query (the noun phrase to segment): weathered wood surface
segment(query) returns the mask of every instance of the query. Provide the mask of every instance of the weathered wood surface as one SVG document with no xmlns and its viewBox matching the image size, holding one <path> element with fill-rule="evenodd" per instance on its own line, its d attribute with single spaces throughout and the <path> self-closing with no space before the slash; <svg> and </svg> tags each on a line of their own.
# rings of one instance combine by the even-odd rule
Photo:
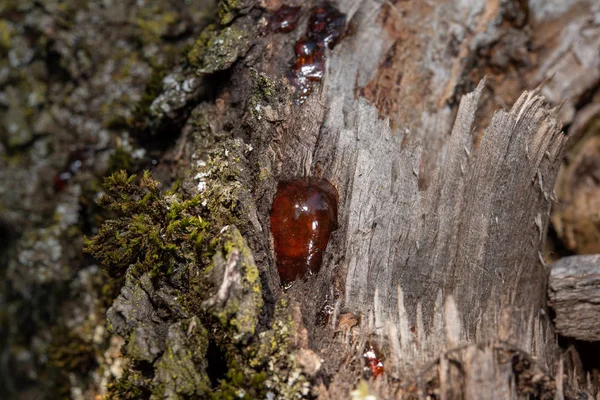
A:
<svg viewBox="0 0 600 400">
<path fill-rule="evenodd" d="M 566 140 L 555 110 L 546 105 L 537 91 L 523 94 L 510 109 L 495 114 L 476 148 L 473 132 L 483 127 L 478 119 L 485 82 L 461 99 L 458 111 L 448 99 L 453 96 L 460 98 L 460 89 L 454 87 L 465 66 L 468 48 L 462 45 L 457 58 L 430 58 L 448 43 L 442 36 L 421 43 L 418 49 L 409 47 L 431 33 L 428 23 L 415 24 L 417 16 L 433 20 L 449 13 L 464 18 L 462 32 L 474 42 L 500 28 L 491 21 L 503 11 L 475 1 L 468 4 L 439 4 L 430 14 L 417 7 L 400 11 L 400 19 L 417 31 L 399 45 L 379 25 L 378 2 L 347 1 L 340 4 L 355 26 L 354 34 L 343 41 L 330 56 L 328 72 L 321 99 L 311 99 L 286 132 L 287 142 L 273 152 L 282 155 L 280 165 L 273 170 L 276 177 L 315 175 L 329 179 L 340 190 L 340 230 L 335 233 L 323 270 L 317 279 L 324 289 L 337 280 L 344 293 L 342 309 L 371 317 L 373 330 L 385 333 L 387 321 L 406 328 L 422 326 L 419 350 L 416 358 L 428 359 L 442 348 L 438 333 L 444 327 L 437 315 L 447 295 L 455 296 L 461 324 L 461 341 L 497 337 L 496 327 L 503 308 L 512 309 L 509 337 L 518 342 L 535 343 L 533 330 L 544 332 L 549 320 L 538 312 L 544 306 L 546 271 L 541 257 L 556 174 Z M 404 75 L 397 94 L 384 86 L 380 95 L 401 104 L 398 114 L 381 115 L 385 110 L 355 93 L 370 84 L 380 68 L 377 64 L 395 45 L 416 55 L 396 72 Z M 417 84 L 425 69 L 434 75 L 422 86 Z M 400 9 L 383 6 L 390 20 Z M 480 26 L 473 38 L 465 27 Z M 322 115 L 322 124 L 311 123 Z M 311 125 L 302 124 L 310 114 Z M 546 347 L 545 341 L 537 344 L 540 350 Z M 307 289 L 296 287 L 298 294 Z"/>
<path fill-rule="evenodd" d="M 563 258 L 550 266 L 551 269 L 548 292 L 550 304 L 555 314 L 554 322 L 558 333 L 564 336 L 586 341 L 600 341 L 600 255 L 586 255 L 582 256 L 574 256 Z"/>
</svg>

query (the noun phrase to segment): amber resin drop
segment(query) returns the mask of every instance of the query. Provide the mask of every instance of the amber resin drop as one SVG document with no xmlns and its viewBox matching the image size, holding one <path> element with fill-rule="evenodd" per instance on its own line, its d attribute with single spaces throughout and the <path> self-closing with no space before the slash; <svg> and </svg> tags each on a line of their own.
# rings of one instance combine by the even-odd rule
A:
<svg viewBox="0 0 600 400">
<path fill-rule="evenodd" d="M 321 266 L 323 253 L 328 243 L 331 232 L 337 228 L 337 205 L 338 197 L 336 189 L 326 180 L 315 178 L 302 178 L 294 180 L 280 182 L 273 203 L 271 213 L 271 230 L 274 240 L 278 272 L 284 286 L 288 286 L 296 279 L 318 272 Z"/>
</svg>

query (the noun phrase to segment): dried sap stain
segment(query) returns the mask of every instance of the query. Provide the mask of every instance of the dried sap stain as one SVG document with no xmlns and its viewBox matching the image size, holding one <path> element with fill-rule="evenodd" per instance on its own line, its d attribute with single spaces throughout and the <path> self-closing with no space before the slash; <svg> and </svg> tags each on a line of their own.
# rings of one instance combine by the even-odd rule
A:
<svg viewBox="0 0 600 400">
<path fill-rule="evenodd" d="M 295 48 L 296 59 L 290 71 L 289 80 L 296 90 L 294 99 L 297 104 L 303 103 L 308 97 L 313 89 L 314 82 L 318 83 L 323 79 L 325 68 L 325 48 L 333 49 L 342 37 L 345 25 L 345 15 L 341 13 L 331 5 L 324 5 L 313 8 L 310 16 L 306 36 L 297 42 Z"/>
<path fill-rule="evenodd" d="M 336 189 L 326 180 L 315 178 L 302 178 L 289 181 L 283 181 L 278 184 L 277 192 L 274 198 L 271 213 L 271 230 L 274 240 L 278 272 L 282 283 L 286 288 L 296 279 L 316 273 L 320 270 L 323 253 L 328 243 L 331 234 L 337 227 L 337 209 L 338 195 Z"/>
<path fill-rule="evenodd" d="M 299 20 L 300 16 L 301 7 L 292 7 L 284 5 L 272 15 L 269 21 L 269 30 L 272 32 L 289 33 L 295 29 Z"/>
</svg>

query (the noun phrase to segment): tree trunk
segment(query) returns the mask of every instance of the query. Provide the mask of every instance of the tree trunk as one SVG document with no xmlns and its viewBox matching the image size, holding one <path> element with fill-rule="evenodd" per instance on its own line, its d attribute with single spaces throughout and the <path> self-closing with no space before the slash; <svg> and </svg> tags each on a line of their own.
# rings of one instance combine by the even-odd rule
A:
<svg viewBox="0 0 600 400">
<path fill-rule="evenodd" d="M 205 29 L 178 64 L 167 72 L 144 117 L 130 128 L 154 140 L 182 130 L 153 173 L 165 183 L 176 177 L 181 182 L 181 194 L 157 195 L 148 180 L 138 189 L 119 181 L 116 185 L 130 195 L 113 209 L 124 214 L 103 226 L 117 229 L 119 240 L 144 221 L 159 227 L 166 244 L 151 260 L 132 257 L 124 266 L 102 256 L 115 236 L 101 233 L 87 245 L 88 251 L 115 268 L 108 272 L 125 276 L 121 292 L 107 312 L 110 330 L 125 339 L 126 372 L 109 390 L 111 398 L 170 398 L 209 397 L 356 399 L 378 398 L 505 399 L 593 398 L 600 387 L 584 370 L 566 367 L 546 301 L 548 270 L 544 253 L 555 182 L 567 146 L 568 132 L 598 114 L 600 73 L 600 7 L 593 1 L 406 1 L 340 0 L 332 5 L 345 15 L 344 35 L 334 48 L 325 46 L 325 76 L 308 84 L 308 96 L 299 97 L 291 66 L 295 62 L 294 45 L 306 35 L 314 4 L 291 0 L 287 5 L 300 6 L 298 27 L 286 33 L 273 31 L 281 1 L 220 1 L 220 23 Z M 338 228 L 331 236 L 320 271 L 283 288 L 279 280 L 269 217 L 278 182 L 303 177 L 326 178 L 338 190 Z M 154 209 L 131 216 L 130 199 L 143 198 Z M 193 227 L 194 248 L 187 230 L 178 235 L 180 226 Z M 372 365 L 382 362 L 383 374 Z"/>
</svg>

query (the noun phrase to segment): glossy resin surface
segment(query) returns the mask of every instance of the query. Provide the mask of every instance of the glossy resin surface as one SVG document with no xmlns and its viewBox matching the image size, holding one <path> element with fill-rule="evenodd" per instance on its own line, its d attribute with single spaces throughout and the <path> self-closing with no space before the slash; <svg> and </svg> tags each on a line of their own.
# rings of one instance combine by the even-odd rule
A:
<svg viewBox="0 0 600 400">
<path fill-rule="evenodd" d="M 294 180 L 280 182 L 273 203 L 271 213 L 271 231 L 274 239 L 277 267 L 282 284 L 287 287 L 295 280 L 304 276 L 317 273 L 321 266 L 323 253 L 328 244 L 331 233 L 337 228 L 337 207 L 338 197 L 336 189 L 326 180 L 315 178 L 303 178 Z"/>
</svg>

